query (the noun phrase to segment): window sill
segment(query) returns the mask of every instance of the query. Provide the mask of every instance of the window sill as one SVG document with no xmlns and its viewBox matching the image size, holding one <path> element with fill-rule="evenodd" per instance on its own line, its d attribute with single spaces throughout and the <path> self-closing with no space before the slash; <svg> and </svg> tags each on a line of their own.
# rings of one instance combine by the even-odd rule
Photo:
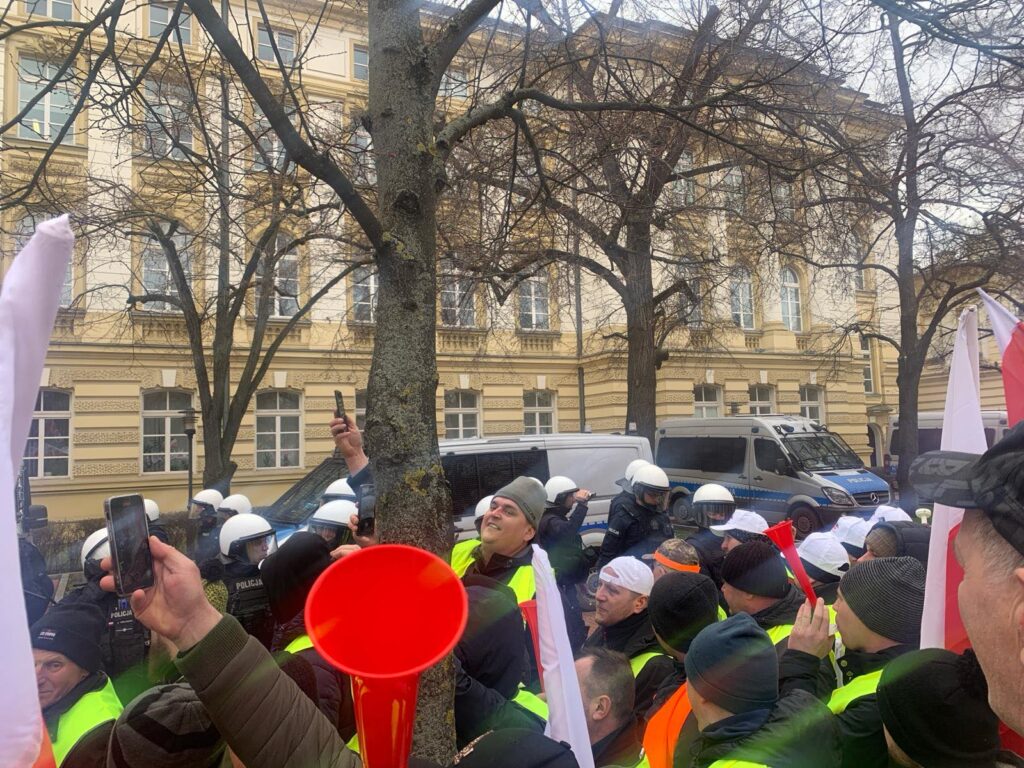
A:
<svg viewBox="0 0 1024 768">
<path fill-rule="evenodd" d="M 516 335 L 524 338 L 537 339 L 545 338 L 556 339 L 561 337 L 561 331 L 553 329 L 527 329 L 516 326 Z"/>
<path fill-rule="evenodd" d="M 53 141 L 50 139 L 15 137 L 4 139 L 8 149 L 44 150 L 53 145 Z M 65 141 L 57 145 L 55 152 L 57 156 L 63 153 L 86 157 L 88 150 L 88 144 L 75 141 L 69 142 Z"/>
</svg>

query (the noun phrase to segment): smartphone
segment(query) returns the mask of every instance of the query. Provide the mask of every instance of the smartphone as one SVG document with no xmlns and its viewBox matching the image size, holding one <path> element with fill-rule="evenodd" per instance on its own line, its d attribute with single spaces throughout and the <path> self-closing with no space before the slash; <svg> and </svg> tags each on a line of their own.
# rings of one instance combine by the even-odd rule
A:
<svg viewBox="0 0 1024 768">
<path fill-rule="evenodd" d="M 104 502 L 104 507 L 117 595 L 128 596 L 136 590 L 154 586 L 153 566 L 149 543 L 149 529 L 142 495 L 137 494 L 111 497 Z"/>
<path fill-rule="evenodd" d="M 336 407 L 335 412 L 335 417 L 347 420 L 344 404 L 343 395 L 340 390 L 334 390 L 334 395 Z"/>
<path fill-rule="evenodd" d="M 359 490 L 360 498 L 358 508 L 358 521 L 356 534 L 360 536 L 372 536 L 375 531 L 375 515 L 376 493 L 374 484 L 363 484 Z"/>
</svg>

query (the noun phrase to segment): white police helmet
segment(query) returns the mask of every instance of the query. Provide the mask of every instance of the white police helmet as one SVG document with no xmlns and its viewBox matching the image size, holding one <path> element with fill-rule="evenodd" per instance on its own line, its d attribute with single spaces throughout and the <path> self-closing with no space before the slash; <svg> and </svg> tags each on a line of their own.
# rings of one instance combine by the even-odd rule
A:
<svg viewBox="0 0 1024 768">
<path fill-rule="evenodd" d="M 81 565 L 84 569 L 87 561 L 93 560 L 98 561 L 109 556 L 110 552 L 107 528 L 103 527 L 89 535 L 85 540 L 82 546 L 81 553 Z"/>
<path fill-rule="evenodd" d="M 580 489 L 570 478 L 563 476 L 554 476 L 549 479 L 545 485 L 546 498 L 549 505 L 561 505 L 564 501 L 567 494 L 572 494 Z"/>
<path fill-rule="evenodd" d="M 340 499 L 353 502 L 357 501 L 357 496 L 351 486 L 347 479 L 342 478 L 334 481 L 325 489 L 321 497 L 321 503 L 325 504 L 331 501 Z"/>
<path fill-rule="evenodd" d="M 154 500 L 146 498 L 144 501 L 145 514 L 149 522 L 156 522 L 160 516 L 160 510 L 158 505 Z"/>
<path fill-rule="evenodd" d="M 226 558 L 257 564 L 264 558 L 276 550 L 276 536 L 272 527 L 264 517 L 250 513 L 242 513 L 232 517 L 223 524 L 219 536 L 220 552 Z M 262 543 L 266 539 L 266 546 L 255 559 L 249 556 L 248 543 Z"/>
</svg>

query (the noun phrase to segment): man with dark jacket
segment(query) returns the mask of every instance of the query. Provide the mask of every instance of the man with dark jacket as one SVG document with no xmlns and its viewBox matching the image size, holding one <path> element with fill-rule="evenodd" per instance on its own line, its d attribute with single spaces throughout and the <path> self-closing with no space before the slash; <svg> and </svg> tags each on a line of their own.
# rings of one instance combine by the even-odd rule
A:
<svg viewBox="0 0 1024 768">
<path fill-rule="evenodd" d="M 693 522 L 698 526 L 698 531 L 686 539 L 698 552 L 703 572 L 715 582 L 716 587 L 721 588 L 721 565 L 725 554 L 722 547 L 723 538 L 718 532 L 711 530 L 711 526 L 724 524 L 734 513 L 736 506 L 734 497 L 728 489 L 716 483 L 706 483 L 695 491 L 690 501 Z"/>
<path fill-rule="evenodd" d="M 590 648 L 579 654 L 575 663 L 595 768 L 608 768 L 637 765 L 641 752 L 640 731 L 634 711 L 635 686 L 629 662 L 623 654 L 601 648 Z"/>
<path fill-rule="evenodd" d="M 584 549 L 579 530 L 588 512 L 588 504 L 591 494 L 588 490 L 581 489 L 568 477 L 556 476 L 549 479 L 545 485 L 547 503 L 537 529 L 537 543 L 548 553 L 562 597 L 571 647 L 577 650 L 587 636 L 587 629 L 583 619 L 576 586 L 586 580 L 591 564 Z"/>
<path fill-rule="evenodd" d="M 600 569 L 617 556 L 630 555 L 637 557 L 654 552 L 660 543 L 675 535 L 665 506 L 670 483 L 665 472 L 656 466 L 648 464 L 637 469 L 632 482 L 632 500 L 622 505 L 621 510 L 609 514 L 608 527 L 603 540 L 597 564 Z"/>
<path fill-rule="evenodd" d="M 32 625 L 30 632 L 36 672 L 39 701 L 57 765 L 66 768 L 100 768 L 106 764 L 107 745 L 114 723 L 123 708 L 108 677 L 103 673 L 100 640 L 104 627 L 104 616 L 96 606 L 85 603 L 57 606 Z"/>
<path fill-rule="evenodd" d="M 595 617 L 597 628 L 584 642 L 584 649 L 601 647 L 622 653 L 629 659 L 636 685 L 634 713 L 640 718 L 647 712 L 659 687 L 672 672 L 673 667 L 671 659 L 663 653 L 652 628 L 648 605 L 649 596 L 653 587 L 653 573 L 642 561 L 632 557 L 620 557 L 613 560 L 600 571 L 600 587 L 597 591 Z"/>
<path fill-rule="evenodd" d="M 799 690 L 780 696 L 777 657 L 772 641 L 748 614 L 739 614 L 707 627 L 693 640 L 685 659 L 688 697 L 700 732 L 691 754 L 684 754 L 677 748 L 674 767 L 706 768 L 743 760 L 746 765 L 792 768 L 839 768 L 841 761 L 840 746 L 835 720 L 824 705 L 813 696 Z"/>
<path fill-rule="evenodd" d="M 767 540 L 756 539 L 741 544 L 729 552 L 724 560 L 722 569 L 723 583 L 722 592 L 732 614 L 747 613 L 771 638 L 781 656 L 787 646 L 787 640 L 802 601 L 801 593 L 790 583 L 784 562 L 777 548 Z"/>
<path fill-rule="evenodd" d="M 828 694 L 828 707 L 837 717 L 842 739 L 844 768 L 887 768 L 888 755 L 876 693 L 879 680 L 886 666 L 894 659 L 919 647 L 924 598 L 925 576 L 923 567 L 913 557 L 875 559 L 858 563 L 841 580 L 835 608 L 837 628 L 845 648 L 837 657 L 843 685 Z M 801 608 L 781 668 L 783 692 L 801 690 L 821 695 L 822 667 L 832 666 L 826 658 L 832 648 L 829 632 L 828 613 L 820 599 L 812 614 L 811 607 L 807 602 Z"/>
</svg>

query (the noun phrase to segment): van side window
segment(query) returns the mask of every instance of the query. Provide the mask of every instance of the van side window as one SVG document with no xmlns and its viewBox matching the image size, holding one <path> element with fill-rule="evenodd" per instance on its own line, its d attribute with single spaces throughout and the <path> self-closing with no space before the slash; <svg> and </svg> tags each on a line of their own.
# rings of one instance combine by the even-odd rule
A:
<svg viewBox="0 0 1024 768">
<path fill-rule="evenodd" d="M 517 476 L 524 475 L 535 477 L 545 483 L 549 477 L 547 451 L 536 450 L 447 456 L 442 457 L 442 466 L 451 489 L 453 516 L 460 517 L 473 514 L 477 502 L 485 496 L 492 494 Z"/>
<path fill-rule="evenodd" d="M 476 464 L 476 457 L 472 455 L 464 456 L 446 456 L 442 458 L 442 467 L 451 489 L 453 514 L 457 517 L 467 514 L 472 515 L 476 504 L 482 496 L 479 492 L 479 482 Z"/>
<path fill-rule="evenodd" d="M 773 439 L 757 438 L 754 442 L 755 463 L 758 469 L 772 472 L 776 471 L 777 465 L 777 460 L 785 457 L 777 443 Z"/>
<path fill-rule="evenodd" d="M 747 438 L 741 437 L 665 437 L 659 443 L 656 463 L 663 468 L 684 469 L 713 473 L 741 474 L 745 463 Z"/>
</svg>

